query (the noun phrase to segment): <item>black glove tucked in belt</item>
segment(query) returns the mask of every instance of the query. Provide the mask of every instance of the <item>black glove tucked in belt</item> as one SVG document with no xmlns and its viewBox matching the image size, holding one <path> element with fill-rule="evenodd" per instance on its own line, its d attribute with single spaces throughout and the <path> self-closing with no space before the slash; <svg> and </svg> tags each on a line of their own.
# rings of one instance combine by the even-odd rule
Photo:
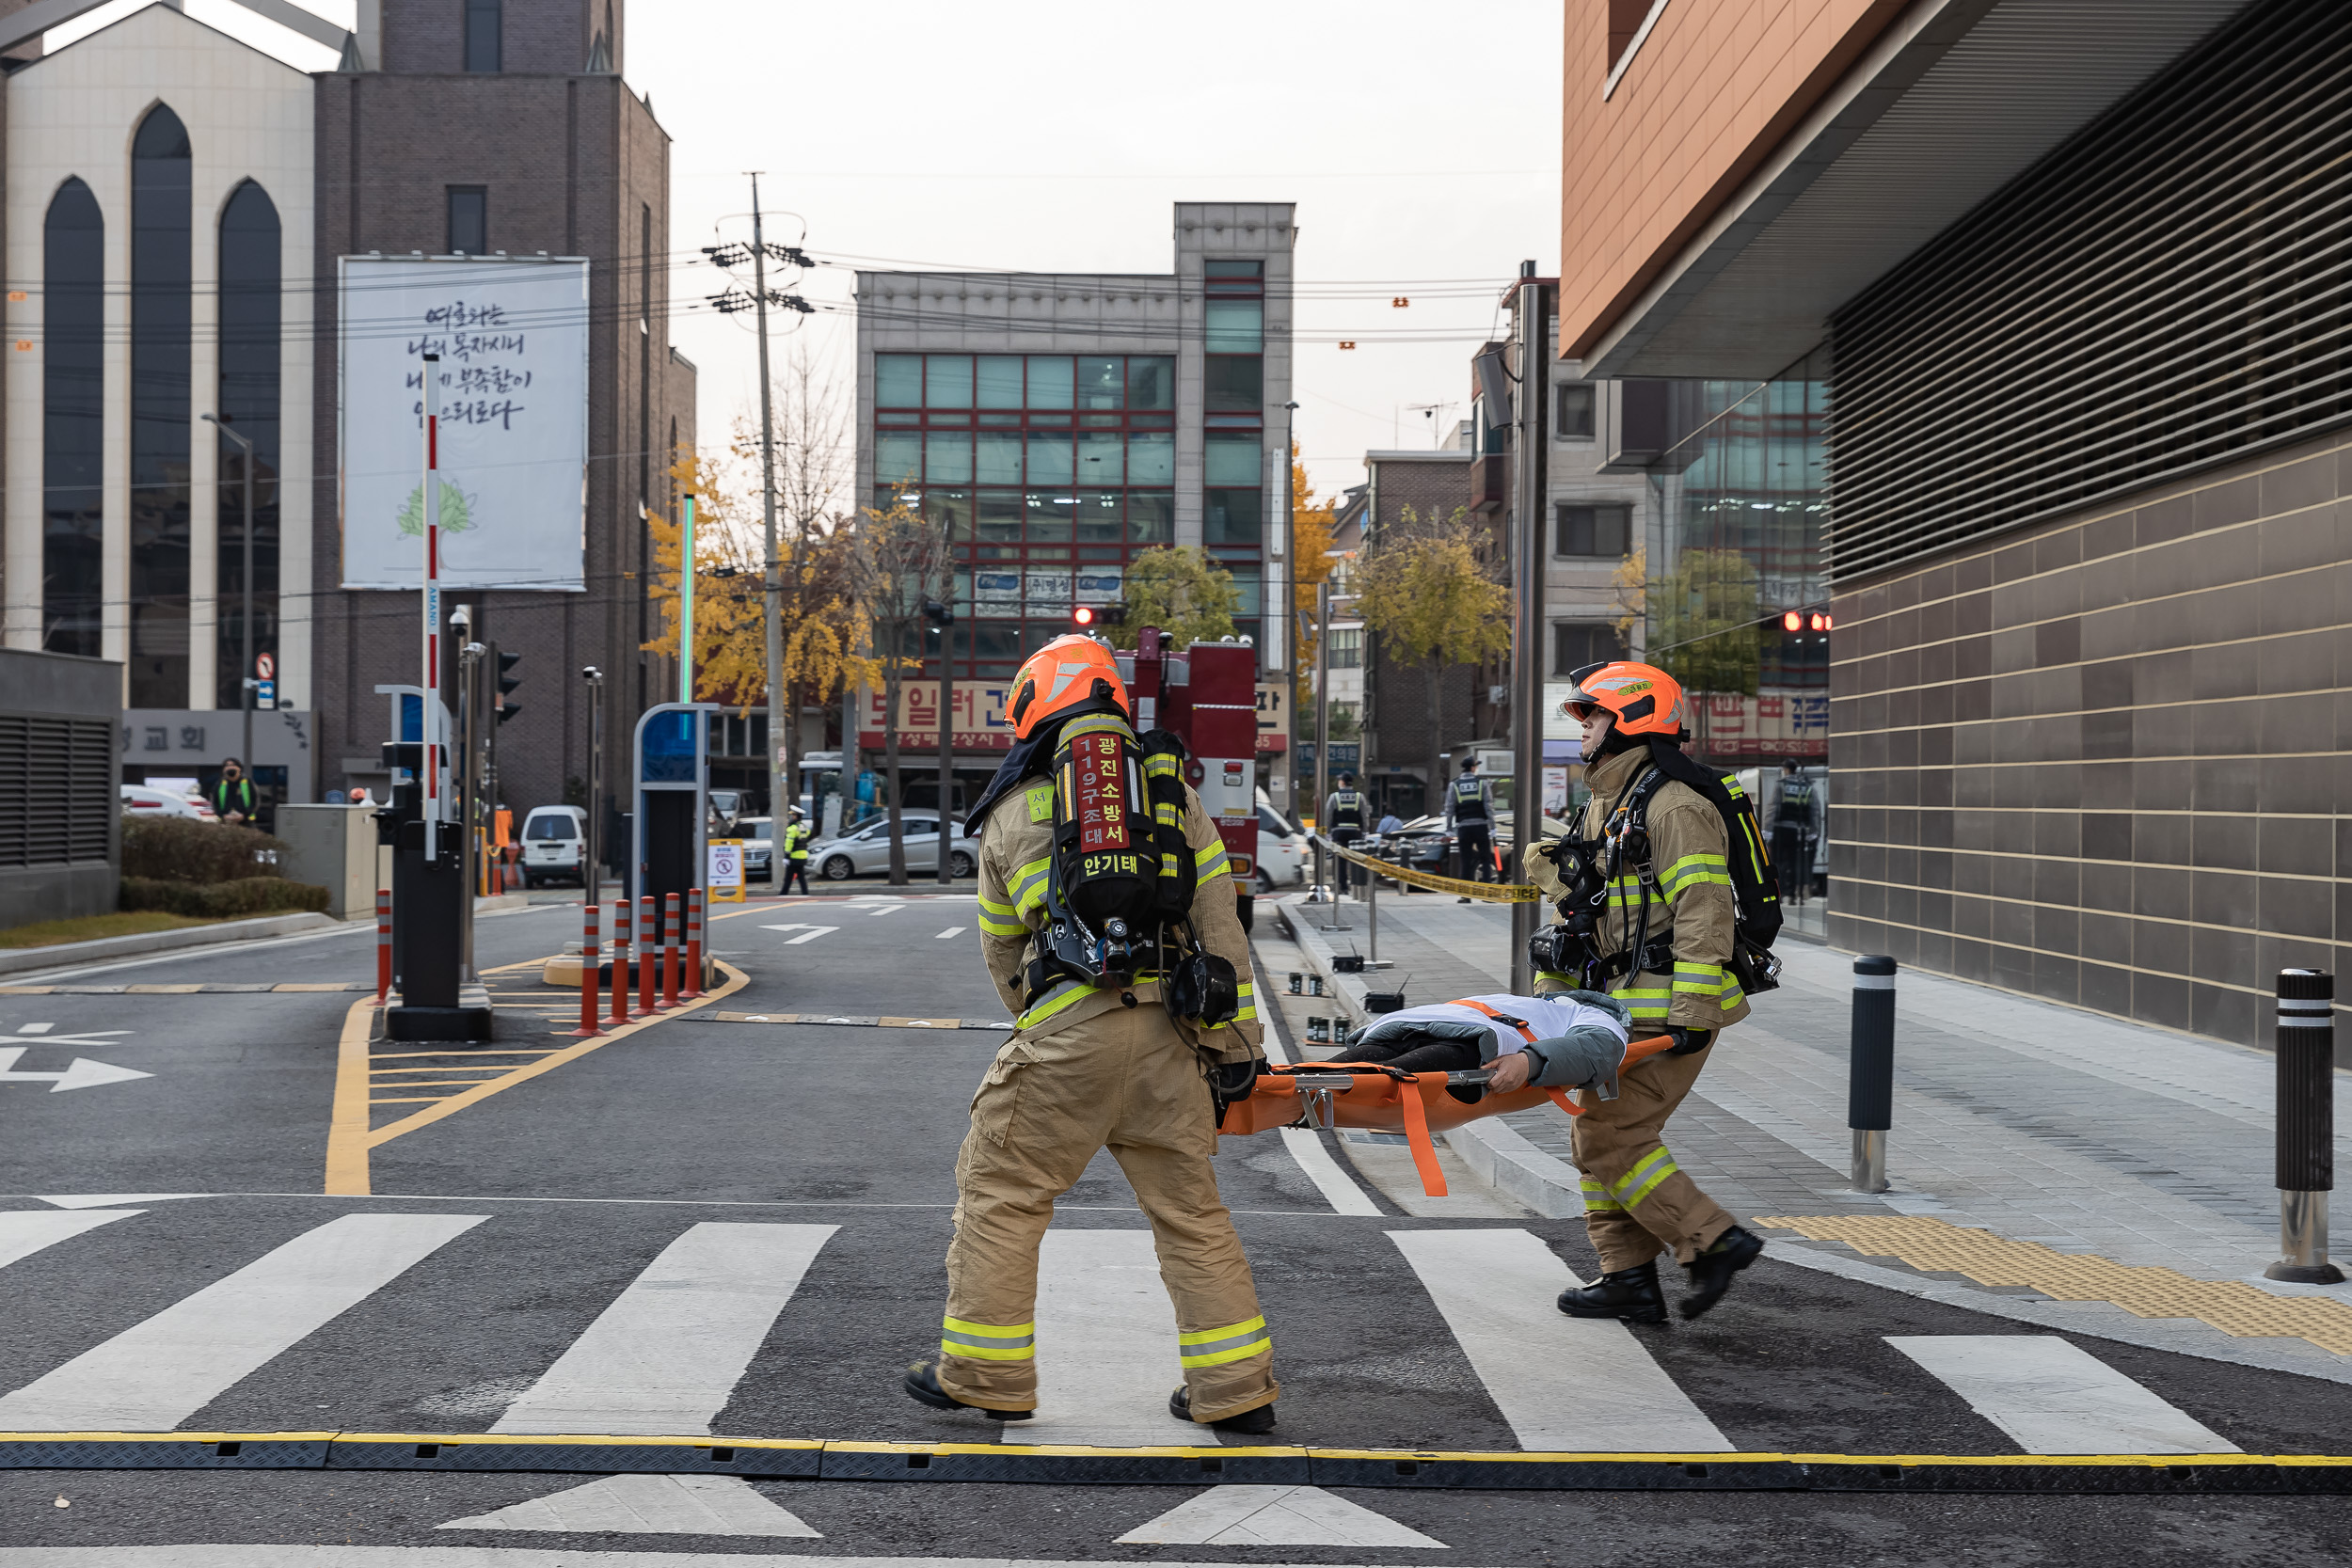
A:
<svg viewBox="0 0 2352 1568">
<path fill-rule="evenodd" d="M 1668 1055 L 1684 1055 L 1695 1053 L 1708 1048 L 1712 1042 L 1714 1031 L 1702 1029 L 1692 1029 L 1680 1026 L 1670 1026 L 1664 1032 L 1676 1041 L 1664 1053 Z"/>
</svg>

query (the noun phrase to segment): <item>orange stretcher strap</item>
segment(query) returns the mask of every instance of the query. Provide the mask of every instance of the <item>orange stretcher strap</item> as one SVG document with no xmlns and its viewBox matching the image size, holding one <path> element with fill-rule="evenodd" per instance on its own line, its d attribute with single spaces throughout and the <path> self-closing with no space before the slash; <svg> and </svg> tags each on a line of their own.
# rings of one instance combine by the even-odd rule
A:
<svg viewBox="0 0 2352 1568">
<path fill-rule="evenodd" d="M 1526 1022 L 1504 1014 L 1481 1002 L 1470 999 L 1459 999 L 1447 1005 L 1461 1006 L 1481 1013 L 1497 1022 L 1516 1029 L 1527 1044 L 1535 1043 L 1537 1037 Z"/>
</svg>

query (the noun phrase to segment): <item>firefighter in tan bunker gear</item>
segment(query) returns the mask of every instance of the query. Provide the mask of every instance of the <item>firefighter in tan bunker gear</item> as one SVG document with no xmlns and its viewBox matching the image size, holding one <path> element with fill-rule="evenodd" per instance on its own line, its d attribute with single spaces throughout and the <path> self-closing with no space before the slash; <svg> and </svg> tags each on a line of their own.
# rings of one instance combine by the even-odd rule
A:
<svg viewBox="0 0 2352 1568">
<path fill-rule="evenodd" d="M 1055 793 L 1047 767 L 1062 722 L 1094 713 L 1128 716 L 1128 698 L 1107 652 L 1083 637 L 1048 643 L 1016 676 L 1011 707 L 1018 708 L 1035 671 L 1041 697 L 1015 721 L 1018 748 L 973 812 L 986 816 L 979 859 L 978 920 L 989 971 L 1017 1024 L 977 1088 L 957 1165 L 959 1197 L 947 1263 L 949 1291 L 938 1360 L 909 1369 L 905 1391 L 935 1408 L 974 1407 L 999 1419 L 1025 1419 L 1038 1404 L 1036 1300 L 1039 1248 L 1057 1199 L 1106 1147 L 1130 1182 L 1152 1226 L 1163 1281 L 1174 1304 L 1178 1342 L 1136 1353 L 1171 1352 L 1184 1381 L 1168 1402 L 1172 1415 L 1229 1431 L 1265 1432 L 1274 1426 L 1271 1339 L 1244 1253 L 1210 1166 L 1217 1137 L 1212 1078 L 1246 1088 L 1263 1056 L 1248 953 L 1223 844 L 1197 794 L 1185 788 L 1183 830 L 1199 879 L 1189 919 L 1202 949 L 1231 962 L 1238 978 L 1239 1013 L 1214 1028 L 1169 1017 L 1157 981 L 1141 975 L 1125 990 L 1062 978 L 1040 995 L 1024 985 L 1034 937 L 1044 928 Z M 1113 700 L 1083 700 L 1107 685 Z"/>
<path fill-rule="evenodd" d="M 1615 1101 L 1589 1097 L 1572 1130 L 1572 1154 L 1581 1173 L 1588 1231 L 1604 1273 L 1596 1284 L 1564 1292 L 1557 1305 L 1568 1315 L 1661 1323 L 1666 1317 L 1655 1259 L 1670 1248 L 1688 1273 L 1689 1288 L 1678 1305 L 1684 1317 L 1696 1317 L 1719 1302 L 1736 1274 L 1761 1253 L 1762 1244 L 1679 1169 L 1662 1138 L 1664 1126 L 1698 1080 L 1718 1031 L 1747 1017 L 1750 1008 L 1732 972 L 1736 919 L 1724 818 L 1703 796 L 1680 781 L 1667 780 L 1646 805 L 1646 855 L 1626 854 L 1607 881 L 1606 910 L 1587 939 L 1590 954 L 1613 969 L 1604 989 L 1629 1008 L 1635 1037 L 1670 1033 L 1677 1045 L 1624 1074 Z M 1678 746 L 1684 736 L 1682 692 L 1671 677 L 1648 666 L 1618 661 L 1578 671 L 1565 708 L 1581 722 L 1589 799 L 1575 835 L 1587 844 L 1604 845 L 1626 826 L 1625 808 L 1655 768 L 1650 744 Z M 1556 900 L 1564 892 L 1557 868 L 1536 845 L 1521 855 L 1528 877 Z M 1578 989 L 1580 976 L 1539 972 L 1538 995 Z"/>
</svg>

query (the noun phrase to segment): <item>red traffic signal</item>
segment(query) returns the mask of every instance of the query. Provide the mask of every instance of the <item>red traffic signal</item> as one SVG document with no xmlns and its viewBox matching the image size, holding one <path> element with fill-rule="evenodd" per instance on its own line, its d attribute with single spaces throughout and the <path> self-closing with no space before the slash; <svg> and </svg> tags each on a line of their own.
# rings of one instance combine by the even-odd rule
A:
<svg viewBox="0 0 2352 1568">
<path fill-rule="evenodd" d="M 1096 612 L 1091 607 L 1079 607 L 1073 611 L 1073 623 L 1082 627 L 1092 626 L 1096 619 Z"/>
<path fill-rule="evenodd" d="M 1795 633 L 1802 629 L 1802 617 L 1799 611 L 1791 610 L 1784 614 L 1782 621 L 1785 632 Z"/>
</svg>

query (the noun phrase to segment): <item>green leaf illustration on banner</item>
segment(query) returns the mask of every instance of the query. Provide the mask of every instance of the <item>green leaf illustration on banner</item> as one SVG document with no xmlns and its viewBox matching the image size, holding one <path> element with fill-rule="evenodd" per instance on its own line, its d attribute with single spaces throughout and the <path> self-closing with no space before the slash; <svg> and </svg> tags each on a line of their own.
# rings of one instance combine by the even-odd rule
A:
<svg viewBox="0 0 2352 1568">
<path fill-rule="evenodd" d="M 468 498 L 451 481 L 443 480 L 441 485 L 439 526 L 444 532 L 456 533 L 469 531 L 472 527 Z M 398 515 L 397 520 L 399 531 L 407 536 L 421 537 L 424 527 L 422 512 L 423 488 L 421 483 L 413 488 Z"/>
</svg>

